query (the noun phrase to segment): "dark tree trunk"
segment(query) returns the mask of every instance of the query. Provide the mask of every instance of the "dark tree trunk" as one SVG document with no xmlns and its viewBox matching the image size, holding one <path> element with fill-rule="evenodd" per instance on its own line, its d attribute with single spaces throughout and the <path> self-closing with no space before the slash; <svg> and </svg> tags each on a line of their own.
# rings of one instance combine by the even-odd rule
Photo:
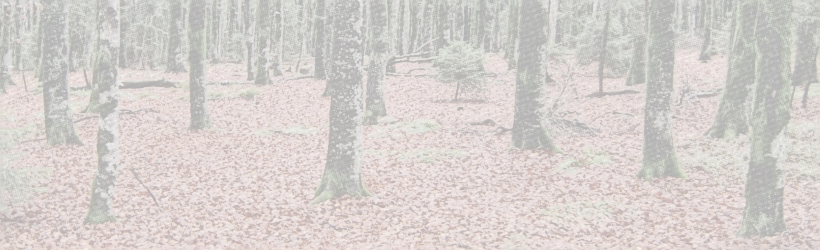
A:
<svg viewBox="0 0 820 250">
<path fill-rule="evenodd" d="M 704 26 L 703 28 L 705 33 L 700 55 L 699 60 L 704 63 L 709 61 L 714 54 L 715 54 L 714 49 L 712 34 L 715 27 L 714 22 L 715 24 L 714 18 L 715 14 L 712 6 L 714 0 L 704 0 L 703 4 L 705 4 L 704 8 Z"/>
<path fill-rule="evenodd" d="M 508 69 L 516 69 L 516 58 L 517 60 L 516 52 L 518 37 L 519 22 L 520 2 L 522 0 L 510 0 L 509 11 L 508 23 L 507 32 L 508 30 L 507 37 L 505 54 L 505 58 L 508 63 Z"/>
<path fill-rule="evenodd" d="M 360 13 L 362 1 L 335 1 L 334 15 L 333 42 L 335 51 L 332 55 L 332 61 L 335 66 L 329 75 L 329 82 L 332 82 L 331 103 L 329 121 L 329 141 L 326 166 L 319 186 L 311 203 L 315 204 L 343 196 L 362 197 L 370 195 L 364 186 L 361 178 L 363 129 L 362 124 L 363 111 L 362 106 L 363 78 L 361 70 L 362 64 L 361 53 L 363 36 L 361 27 L 362 23 Z"/>
<path fill-rule="evenodd" d="M 170 16 L 168 38 L 168 42 L 166 64 L 166 72 L 177 73 L 186 71 L 184 63 L 184 53 L 182 45 L 182 36 L 184 28 L 182 18 L 182 0 L 170 0 L 169 12 Z"/>
<path fill-rule="evenodd" d="M 600 55 L 598 68 L 599 84 L 599 93 L 603 93 L 603 84 L 605 64 L 606 63 L 607 47 L 609 33 L 610 19 L 610 6 L 608 3 L 605 16 L 605 23 L 602 32 L 603 32 L 602 37 L 602 42 L 600 50 Z"/>
<path fill-rule="evenodd" d="M 246 70 L 247 80 L 250 81 L 254 80 L 253 66 L 254 54 L 254 45 L 253 47 L 254 37 L 252 23 L 252 8 L 250 8 L 251 2 L 250 0 L 244 0 L 243 5 L 244 30 L 246 50 L 247 55 L 246 56 Z"/>
<path fill-rule="evenodd" d="M 648 26 L 647 19 L 648 15 L 648 0 L 645 1 L 643 18 L 637 20 L 638 22 L 638 28 L 634 29 L 633 36 L 633 51 L 629 74 L 626 83 L 627 86 L 639 85 L 646 82 L 646 37 Z"/>
<path fill-rule="evenodd" d="M 206 61 L 207 45 L 206 43 L 207 39 L 206 24 L 207 6 L 201 2 L 192 0 L 189 7 L 189 61 L 190 69 L 189 74 L 190 96 L 190 110 L 191 120 L 190 129 L 195 130 L 207 128 L 211 126 L 207 107 L 206 78 L 207 66 Z"/>
<path fill-rule="evenodd" d="M 372 44 L 368 73 L 367 94 L 364 124 L 369 125 L 377 124 L 377 119 L 387 115 L 383 93 L 387 54 L 390 44 L 389 42 L 387 20 L 388 21 L 386 0 L 370 0 L 370 28 Z"/>
<path fill-rule="evenodd" d="M 755 46 L 755 22 L 758 5 L 758 0 L 742 1 L 736 5 L 735 16 L 730 57 L 725 88 L 714 124 L 706 133 L 706 136 L 714 138 L 733 138 L 738 135 L 747 134 L 749 130 L 749 121 L 748 117 L 749 111 L 747 107 L 754 81 L 756 53 Z"/>
<path fill-rule="evenodd" d="M 271 7 L 270 0 L 259 0 L 259 5 L 257 9 L 256 36 L 256 44 L 258 47 L 256 66 L 256 75 L 254 80 L 256 85 L 265 85 L 271 83 L 270 75 L 271 59 L 272 61 L 271 52 L 271 44 L 270 44 L 272 28 L 271 15 Z"/>
<path fill-rule="evenodd" d="M 521 5 L 520 19 L 521 23 L 518 36 L 520 40 L 519 47 L 516 82 L 514 121 L 512 131 L 512 143 L 514 147 L 521 149 L 545 149 L 551 151 L 558 150 L 548 130 L 544 111 L 546 104 L 545 83 L 553 82 L 547 71 L 547 65 L 548 29 L 546 16 L 548 11 L 542 0 L 522 0 Z"/>
<path fill-rule="evenodd" d="M 43 0 L 42 34 L 43 44 L 43 65 L 41 79 L 43 89 L 45 113 L 45 126 L 48 145 L 71 144 L 82 144 L 74 128 L 70 106 L 67 84 L 67 74 L 68 67 L 66 39 L 67 38 L 66 21 L 67 12 L 65 0 Z"/>
<path fill-rule="evenodd" d="M 797 28 L 796 54 L 795 67 L 792 79 L 792 86 L 803 86 L 818 82 L 817 69 L 817 63 L 816 59 L 818 46 L 815 40 L 815 36 L 820 25 L 820 21 L 812 20 L 807 20 L 798 23 Z"/>
<path fill-rule="evenodd" d="M 100 114 L 98 134 L 97 135 L 98 173 L 92 184 L 92 195 L 88 213 L 85 219 L 85 224 L 99 224 L 116 221 L 113 206 L 115 183 L 118 174 L 119 162 L 119 140 L 118 89 L 117 55 L 120 44 L 119 36 L 119 5 L 117 1 L 98 0 L 98 25 L 99 33 L 95 67 L 96 87 L 100 94 L 99 105 Z"/>
<path fill-rule="evenodd" d="M 792 1 L 772 0 L 761 0 L 757 17 L 755 34 L 757 51 L 753 113 L 750 123 L 752 127 L 750 160 L 745 187 L 746 202 L 741 226 L 737 235 L 744 238 L 774 236 L 786 229 L 783 209 L 785 180 L 783 165 L 788 157 L 787 147 L 789 143 L 785 131 L 790 119 L 790 81 L 789 77 L 792 56 L 791 39 Z"/>
<path fill-rule="evenodd" d="M 650 0 L 648 9 L 649 13 L 649 23 L 647 49 L 647 83 L 644 128 L 643 166 L 637 177 L 649 179 L 664 177 L 685 177 L 683 171 L 679 168 L 673 142 L 672 130 L 673 120 L 672 122 L 671 98 L 673 90 L 674 68 L 675 57 L 674 53 L 675 43 L 674 22 L 675 0 Z"/>
</svg>

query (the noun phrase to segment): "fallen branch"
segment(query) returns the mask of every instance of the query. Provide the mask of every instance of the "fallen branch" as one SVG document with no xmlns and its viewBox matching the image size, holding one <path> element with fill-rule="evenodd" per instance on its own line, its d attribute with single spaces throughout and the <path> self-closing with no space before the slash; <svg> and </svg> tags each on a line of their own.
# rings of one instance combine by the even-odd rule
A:
<svg viewBox="0 0 820 250">
<path fill-rule="evenodd" d="M 147 191 L 153 200 L 156 206 L 161 208 L 162 207 L 158 204 L 157 200 L 151 191 L 141 180 L 136 172 L 133 168 L 129 168 L 129 169 L 138 181 Z"/>
<path fill-rule="evenodd" d="M 300 76 L 288 78 L 280 79 L 280 80 L 276 82 L 279 83 L 287 81 L 298 80 L 305 79 L 309 79 L 315 77 L 312 75 L 303 75 L 305 76 Z"/>
<path fill-rule="evenodd" d="M 396 73 L 388 73 L 385 75 L 390 76 L 395 76 L 412 77 L 432 77 L 436 75 L 423 74 L 423 75 L 404 74 Z"/>
<path fill-rule="evenodd" d="M 584 123 L 580 122 L 576 120 L 571 121 L 569 120 L 557 118 L 550 118 L 550 124 L 556 125 L 560 128 L 565 129 L 574 129 L 579 132 L 594 135 L 600 133 L 600 129 L 593 128 Z"/>
<path fill-rule="evenodd" d="M 134 89 L 152 87 L 174 88 L 179 86 L 179 82 L 173 82 L 162 79 L 160 80 L 145 81 L 129 82 L 122 82 L 120 89 Z"/>
<path fill-rule="evenodd" d="M 636 94 L 640 93 L 639 91 L 631 90 L 622 90 L 624 91 L 608 92 L 598 92 L 591 94 L 590 94 L 585 97 L 594 97 L 599 98 L 607 96 L 621 95 L 630 94 Z"/>
<path fill-rule="evenodd" d="M 690 103 L 692 99 L 697 99 L 713 97 L 717 96 L 721 94 L 723 89 L 722 88 L 718 88 L 716 89 L 704 91 L 696 91 L 694 92 L 686 91 L 680 95 L 682 96 L 679 101 L 678 105 L 681 105 L 685 102 Z"/>
<path fill-rule="evenodd" d="M 208 82 L 207 85 L 219 85 L 223 86 L 234 85 L 245 85 L 254 84 L 254 81 L 214 81 L 212 82 Z"/>
</svg>

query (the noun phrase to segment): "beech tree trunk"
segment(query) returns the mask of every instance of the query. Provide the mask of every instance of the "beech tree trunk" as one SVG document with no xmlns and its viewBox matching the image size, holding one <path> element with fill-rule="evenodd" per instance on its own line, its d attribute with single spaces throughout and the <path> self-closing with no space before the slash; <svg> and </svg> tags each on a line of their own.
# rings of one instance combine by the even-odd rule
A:
<svg viewBox="0 0 820 250">
<path fill-rule="evenodd" d="M 65 0 L 43 0 L 42 35 L 43 43 L 42 54 L 43 52 L 42 74 L 40 79 L 43 87 L 45 114 L 45 126 L 48 145 L 71 144 L 83 145 L 75 131 L 72 119 L 72 112 L 70 108 L 67 84 L 67 75 L 68 71 L 66 37 L 67 39 L 66 20 L 67 12 Z"/>
<path fill-rule="evenodd" d="M 647 50 L 647 83 L 644 128 L 643 166 L 638 174 L 639 178 L 650 179 L 664 177 L 686 177 L 678 165 L 672 135 L 673 123 L 671 105 L 671 98 L 673 90 L 675 47 L 674 16 L 675 0 L 650 0 L 648 9 L 649 13 L 649 22 Z"/>
<path fill-rule="evenodd" d="M 750 122 L 752 127 L 750 160 L 745 189 L 746 202 L 741 226 L 737 235 L 746 238 L 768 236 L 773 236 L 786 230 L 783 205 L 784 199 L 785 176 L 783 172 L 783 165 L 788 157 L 788 148 L 789 142 L 785 132 L 790 118 L 790 79 L 792 50 L 791 46 L 792 1 L 772 0 L 761 0 L 756 23 L 756 47 L 757 52 L 753 112 Z"/>
<path fill-rule="evenodd" d="M 796 54 L 795 67 L 792 79 L 792 86 L 802 86 L 818 82 L 817 69 L 817 50 L 818 46 L 815 40 L 815 38 L 818 28 L 820 28 L 820 21 L 814 20 L 807 20 L 798 23 L 797 27 Z"/>
<path fill-rule="evenodd" d="M 190 106 L 191 124 L 189 128 L 192 130 L 197 130 L 207 128 L 211 126 L 207 106 L 206 78 L 207 66 L 206 60 L 207 52 L 206 22 L 207 6 L 200 1 L 191 0 L 189 8 L 189 61 L 190 69 L 189 74 L 190 96 Z"/>
<path fill-rule="evenodd" d="M 639 85 L 646 82 L 646 48 L 647 20 L 648 15 L 644 15 L 642 19 L 637 20 L 639 24 L 633 33 L 633 51 L 629 74 L 626 81 L 627 86 Z M 644 7 L 644 11 L 648 13 L 648 0 L 647 0 Z"/>
<path fill-rule="evenodd" d="M 257 11 L 256 36 L 257 54 L 258 52 L 256 63 L 256 75 L 254 79 L 255 84 L 260 85 L 265 85 L 271 83 L 270 75 L 271 59 L 271 46 L 270 42 L 272 21 L 271 23 L 271 7 L 270 0 L 259 0 L 259 5 Z"/>
<path fill-rule="evenodd" d="M 509 11 L 508 23 L 507 30 L 508 31 L 505 52 L 505 59 L 508 63 L 508 69 L 516 69 L 516 63 L 517 58 L 516 54 L 517 50 L 519 26 L 520 0 L 510 0 Z"/>
<path fill-rule="evenodd" d="M 518 36 L 520 40 L 518 56 L 518 68 L 516 78 L 515 106 L 514 121 L 512 129 L 512 143 L 514 147 L 521 149 L 544 149 L 552 151 L 558 150 L 546 126 L 547 118 L 543 112 L 547 103 L 547 97 L 545 93 L 545 83 L 553 82 L 547 71 L 547 40 L 548 36 L 547 25 L 547 10 L 543 0 L 521 0 L 521 7 L 520 18 L 521 24 Z"/>
<path fill-rule="evenodd" d="M 97 89 L 99 93 L 99 108 L 100 112 L 99 125 L 97 137 L 98 173 L 92 185 L 92 194 L 88 213 L 85 219 L 85 224 L 99 224 L 116 221 L 113 207 L 115 184 L 118 175 L 119 161 L 119 135 L 118 94 L 119 90 L 117 78 L 118 74 L 116 65 L 120 43 L 119 37 L 119 1 L 98 0 L 98 26 L 99 32 L 95 66 Z"/>
<path fill-rule="evenodd" d="M 384 98 L 384 80 L 386 72 L 387 53 L 390 46 L 388 32 L 388 26 L 387 5 L 386 0 L 370 0 L 370 29 L 372 41 L 372 45 L 368 73 L 367 94 L 364 125 L 373 125 L 377 124 L 377 119 L 387 115 Z"/>
<path fill-rule="evenodd" d="M 363 185 L 361 177 L 363 129 L 362 124 L 363 111 L 362 107 L 363 79 L 361 70 L 362 64 L 362 18 L 360 14 L 363 7 L 363 0 L 340 0 L 335 2 L 334 13 L 333 42 L 335 51 L 331 54 L 334 67 L 330 73 L 328 82 L 332 82 L 331 103 L 329 121 L 329 141 L 327 157 L 327 161 L 321 182 L 311 203 L 314 204 L 347 195 L 354 197 L 362 197 L 370 195 Z"/>
<path fill-rule="evenodd" d="M 731 50 L 728 67 L 726 85 L 714 124 L 706 133 L 709 138 L 725 138 L 730 139 L 749 132 L 749 110 L 750 93 L 754 84 L 756 56 L 755 43 L 755 21 L 757 14 L 758 0 L 751 0 L 747 1 L 739 1 L 736 6 L 733 29 Z"/>
<path fill-rule="evenodd" d="M 166 66 L 166 72 L 175 73 L 186 71 L 184 63 L 184 52 L 182 46 L 182 36 L 184 28 L 182 18 L 182 0 L 169 0 L 170 7 L 169 5 L 170 16 L 168 38 L 168 42 Z"/>
</svg>

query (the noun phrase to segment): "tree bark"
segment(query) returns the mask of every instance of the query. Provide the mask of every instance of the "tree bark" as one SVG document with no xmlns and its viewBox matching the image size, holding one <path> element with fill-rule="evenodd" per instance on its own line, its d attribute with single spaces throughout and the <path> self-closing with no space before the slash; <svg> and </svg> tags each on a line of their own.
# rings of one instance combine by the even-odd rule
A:
<svg viewBox="0 0 820 250">
<path fill-rule="evenodd" d="M 543 0 L 522 0 L 520 16 L 521 25 L 519 31 L 518 71 L 516 77 L 515 107 L 514 120 L 512 131 L 512 145 L 520 149 L 545 149 L 551 151 L 558 150 L 546 126 L 547 118 L 544 111 L 548 97 L 545 92 L 545 83 L 553 82 L 547 71 L 547 49 L 548 49 L 547 10 Z"/>
<path fill-rule="evenodd" d="M 207 128 L 211 126 L 210 120 L 207 108 L 206 75 L 207 69 L 206 58 L 207 54 L 206 33 L 206 24 L 207 6 L 200 1 L 191 0 L 189 8 L 189 61 L 190 69 L 189 74 L 190 96 L 190 107 L 191 123 L 189 129 L 196 130 Z"/>
<path fill-rule="evenodd" d="M 715 53 L 714 48 L 712 36 L 713 31 L 712 31 L 715 27 L 714 22 L 715 24 L 714 15 L 715 17 L 714 9 L 712 6 L 714 0 L 704 0 L 703 4 L 705 4 L 704 22 L 704 31 L 705 33 L 701 51 L 698 59 L 702 62 L 708 62 Z"/>
<path fill-rule="evenodd" d="M 242 8 L 243 8 L 244 17 L 244 27 L 246 51 L 246 70 L 247 80 L 250 81 L 254 80 L 253 66 L 254 54 L 254 49 L 253 45 L 254 39 L 252 23 L 251 4 L 251 0 L 244 0 Z"/>
<path fill-rule="evenodd" d="M 508 23 L 507 32 L 508 30 L 507 37 L 505 54 L 505 58 L 508 63 L 508 69 L 515 69 L 517 56 L 516 54 L 518 38 L 519 21 L 520 3 L 518 3 L 522 0 L 510 0 L 509 11 Z"/>
<path fill-rule="evenodd" d="M 815 40 L 815 36 L 820 25 L 820 21 L 809 19 L 798 23 L 797 28 L 796 54 L 795 67 L 792 79 L 792 86 L 806 86 L 813 83 L 818 83 L 817 68 L 817 63 L 816 59 L 818 46 Z"/>
<path fill-rule="evenodd" d="M 756 53 L 755 46 L 755 22 L 759 0 L 743 1 L 737 3 L 735 13 L 734 28 L 732 36 L 732 42 L 725 90 L 713 126 L 705 133 L 710 138 L 725 138 L 730 139 L 749 132 L 749 121 L 748 116 L 749 112 L 748 101 L 750 101 L 750 93 L 754 83 Z"/>
<path fill-rule="evenodd" d="M 97 88 L 100 94 L 99 105 L 100 114 L 97 138 L 98 172 L 92 186 L 92 194 L 88 213 L 85 219 L 85 224 L 99 224 L 116 221 L 113 207 L 115 182 L 118 175 L 119 161 L 119 126 L 118 103 L 117 61 L 120 43 L 119 38 L 119 1 L 98 0 L 98 25 L 99 33 L 95 67 L 97 84 Z"/>
<path fill-rule="evenodd" d="M 647 84 L 644 129 L 643 164 L 642 170 L 638 174 L 638 178 L 650 179 L 664 177 L 686 177 L 678 165 L 673 140 L 672 128 L 673 122 L 670 102 L 673 89 L 675 50 L 674 14 L 675 6 L 675 0 L 650 0 L 648 9 L 649 13 L 649 22 L 647 50 Z"/>
<path fill-rule="evenodd" d="M 786 229 L 783 210 L 785 179 L 782 167 L 788 157 L 787 147 L 789 143 L 785 133 L 790 117 L 790 72 L 792 51 L 791 44 L 792 1 L 772 0 L 761 0 L 757 19 L 755 31 L 757 56 L 756 60 L 754 109 L 750 122 L 752 127 L 750 160 L 745 189 L 746 202 L 741 226 L 737 235 L 746 238 L 768 236 L 773 236 Z"/>
<path fill-rule="evenodd" d="M 387 115 L 384 98 L 384 80 L 386 72 L 386 66 L 387 54 L 390 44 L 388 40 L 387 19 L 388 21 L 386 0 L 370 0 L 370 29 L 372 41 L 372 45 L 368 72 L 367 93 L 366 105 L 364 123 L 366 125 L 373 125 L 377 124 L 377 119 Z"/>
<path fill-rule="evenodd" d="M 362 7 L 362 0 L 352 1 L 335 1 L 334 16 L 333 41 L 335 53 L 331 53 L 334 67 L 329 76 L 329 80 L 333 85 L 329 118 L 329 140 L 327 160 L 322 180 L 311 203 L 314 204 L 347 195 L 354 197 L 362 197 L 370 195 L 363 185 L 361 177 L 363 128 L 362 123 L 363 112 L 362 107 L 363 78 L 361 70 L 362 62 L 362 18 L 359 13 Z"/>
<path fill-rule="evenodd" d="M 257 85 L 265 85 L 271 83 L 270 75 L 271 59 L 271 46 L 270 42 L 271 34 L 271 7 L 270 0 L 259 0 L 259 5 L 257 10 L 256 35 L 256 44 L 258 47 L 256 66 L 256 75 L 254 80 Z"/>
<path fill-rule="evenodd" d="M 166 72 L 173 73 L 186 72 L 184 61 L 184 52 L 182 46 L 182 36 L 184 28 L 182 18 L 182 0 L 170 0 L 169 12 L 170 16 L 169 24 L 168 41 L 166 67 Z"/>
<path fill-rule="evenodd" d="M 43 65 L 41 79 L 43 89 L 45 113 L 45 126 L 48 145 L 71 144 L 82 145 L 71 120 L 72 114 L 69 103 L 69 98 L 67 84 L 67 52 L 66 43 L 67 31 L 66 20 L 67 12 L 65 0 L 46 0 L 42 2 L 44 6 L 42 15 L 43 59 Z"/>
<path fill-rule="evenodd" d="M 646 37 L 648 26 L 647 27 L 648 7 L 648 0 L 647 0 L 644 7 L 645 14 L 642 19 L 638 19 L 638 26 L 633 33 L 633 51 L 629 74 L 627 78 L 626 85 L 629 86 L 639 85 L 646 82 Z"/>
<path fill-rule="evenodd" d="M 602 31 L 603 33 L 602 37 L 602 41 L 598 68 L 599 88 L 599 93 L 603 93 L 603 85 L 604 73 L 607 51 L 607 46 L 609 33 L 610 19 L 610 4 L 613 4 L 608 2 L 605 17 L 605 23 Z"/>
</svg>

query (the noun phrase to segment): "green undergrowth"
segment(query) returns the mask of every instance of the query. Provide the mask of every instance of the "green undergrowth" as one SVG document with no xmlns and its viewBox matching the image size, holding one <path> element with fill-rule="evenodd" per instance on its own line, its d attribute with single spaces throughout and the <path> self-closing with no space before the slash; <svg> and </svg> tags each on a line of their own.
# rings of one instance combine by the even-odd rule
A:
<svg viewBox="0 0 820 250">
<path fill-rule="evenodd" d="M 399 138 L 408 135 L 417 135 L 435 131 L 440 129 L 441 125 L 434 120 L 428 119 L 420 119 L 403 122 L 396 122 L 392 119 L 387 121 L 394 122 L 383 126 L 376 127 L 368 136 L 375 138 L 390 136 L 394 138 Z"/>
<path fill-rule="evenodd" d="M 588 147 L 584 149 L 584 156 L 580 159 L 570 158 L 562 162 L 552 171 L 564 174 L 572 174 L 576 172 L 580 169 L 586 168 L 590 166 L 596 165 L 600 165 L 600 166 L 612 164 L 612 160 L 609 156 L 609 152 Z"/>
<path fill-rule="evenodd" d="M 271 136 L 277 134 L 282 134 L 292 136 L 308 136 L 316 134 L 318 132 L 318 128 L 308 126 L 300 124 L 290 127 L 278 129 L 267 129 L 265 128 L 257 130 L 253 133 L 260 136 Z"/>
<path fill-rule="evenodd" d="M 575 226 L 581 223 L 593 223 L 602 221 L 617 216 L 637 216 L 636 212 L 641 209 L 638 207 L 605 201 L 577 201 L 575 202 L 555 204 L 547 208 L 538 210 L 539 215 L 550 217 L 550 223 L 566 230 Z"/>
</svg>

